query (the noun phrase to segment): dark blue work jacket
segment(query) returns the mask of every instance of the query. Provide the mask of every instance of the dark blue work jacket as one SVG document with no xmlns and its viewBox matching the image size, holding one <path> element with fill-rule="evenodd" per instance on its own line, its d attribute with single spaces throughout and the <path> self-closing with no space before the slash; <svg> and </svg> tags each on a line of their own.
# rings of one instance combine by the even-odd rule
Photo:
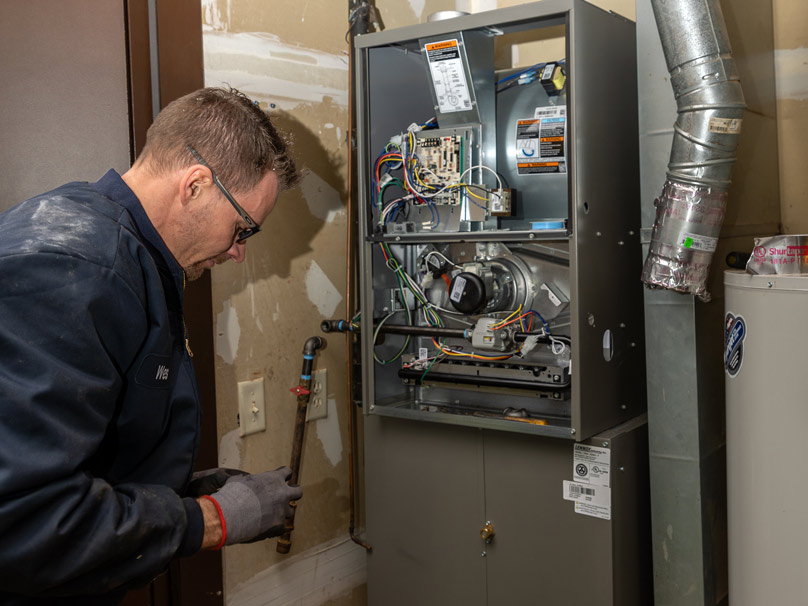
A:
<svg viewBox="0 0 808 606">
<path fill-rule="evenodd" d="M 175 557 L 196 552 L 202 541 L 202 513 L 194 500 L 180 496 L 191 474 L 197 449 L 201 409 L 182 316 L 183 273 L 153 227 L 135 195 L 112 170 L 97 183 L 72 183 L 27 201 L 0 215 L 0 604 L 116 604 L 127 588 L 148 583 Z"/>
</svg>

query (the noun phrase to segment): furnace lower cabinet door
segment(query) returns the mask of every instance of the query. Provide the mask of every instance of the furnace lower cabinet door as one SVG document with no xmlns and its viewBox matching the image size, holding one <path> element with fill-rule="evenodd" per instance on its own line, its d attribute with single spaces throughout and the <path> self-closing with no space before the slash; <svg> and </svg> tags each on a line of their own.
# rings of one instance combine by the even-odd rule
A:
<svg viewBox="0 0 808 606">
<path fill-rule="evenodd" d="M 574 503 L 563 498 L 563 481 L 574 479 L 574 441 L 447 425 L 434 424 L 372 415 L 365 418 L 367 537 L 374 549 L 368 558 L 369 606 L 647 606 L 652 603 L 647 433 L 644 417 L 596 435 L 585 443 L 609 454 L 611 497 L 608 520 L 576 513 Z M 490 542 L 481 539 L 480 531 L 489 524 Z"/>
<path fill-rule="evenodd" d="M 485 522 L 482 431 L 477 429 L 433 424 L 371 415 L 365 418 L 366 517 L 367 537 L 373 549 L 368 558 L 368 602 L 370 606 L 482 606 L 487 605 L 484 548 L 479 532 Z"/>
<path fill-rule="evenodd" d="M 563 499 L 563 481 L 573 479 L 573 441 L 493 432 L 484 432 L 486 499 L 486 513 L 495 534 L 487 550 L 488 603 L 492 605 L 525 606 L 612 606 L 612 525 L 610 521 L 574 513 L 574 503 Z"/>
</svg>

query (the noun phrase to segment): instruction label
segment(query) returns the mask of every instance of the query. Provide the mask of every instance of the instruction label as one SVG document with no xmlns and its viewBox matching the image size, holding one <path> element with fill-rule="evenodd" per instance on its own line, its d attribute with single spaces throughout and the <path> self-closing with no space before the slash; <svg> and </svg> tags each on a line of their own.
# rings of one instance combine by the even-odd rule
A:
<svg viewBox="0 0 808 606">
<path fill-rule="evenodd" d="M 516 126 L 516 160 L 518 174 L 533 175 L 565 173 L 566 169 L 565 149 L 566 145 L 566 106 L 549 106 L 536 108 L 533 118 L 518 120 Z"/>
<path fill-rule="evenodd" d="M 610 449 L 580 444 L 574 444 L 573 469 L 573 476 L 576 482 L 592 484 L 609 487 L 610 485 Z"/>
<path fill-rule="evenodd" d="M 440 113 L 447 113 L 470 110 L 472 106 L 471 99 L 459 46 L 457 38 L 424 45 Z"/>
<path fill-rule="evenodd" d="M 563 499 L 575 502 L 575 512 L 578 513 L 607 520 L 611 520 L 611 488 L 604 486 L 587 485 L 571 481 L 563 480 Z"/>
</svg>

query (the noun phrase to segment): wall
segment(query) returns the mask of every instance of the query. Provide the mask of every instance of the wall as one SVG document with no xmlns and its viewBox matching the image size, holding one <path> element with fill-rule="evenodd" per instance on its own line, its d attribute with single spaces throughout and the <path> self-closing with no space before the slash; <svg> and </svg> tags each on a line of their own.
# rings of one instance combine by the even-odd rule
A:
<svg viewBox="0 0 808 606">
<path fill-rule="evenodd" d="M 782 223 L 782 233 L 808 233 L 808 172 L 805 168 L 808 161 L 808 140 L 805 135 L 808 131 L 808 27 L 808 4 L 800 0 L 773 0 L 775 35 L 775 70 L 777 82 L 777 104 Z"/>
<path fill-rule="evenodd" d="M 230 84 L 255 98 L 274 115 L 276 123 L 293 136 L 300 165 L 308 172 L 300 188 L 283 194 L 261 235 L 249 241 L 247 260 L 241 265 L 226 264 L 213 271 L 213 299 L 217 360 L 216 371 L 220 464 L 256 471 L 284 465 L 289 458 L 295 401 L 288 389 L 297 383 L 303 341 L 319 332 L 320 319 L 350 315 L 345 308 L 348 91 L 347 2 L 235 0 L 203 0 L 206 85 Z M 328 417 L 308 425 L 301 476 L 305 494 L 298 511 L 291 555 L 277 556 L 274 540 L 225 549 L 225 588 L 228 605 L 329 604 L 333 606 L 365 604 L 364 551 L 347 538 L 348 508 L 347 414 L 344 339 L 329 335 L 327 348 L 317 356 L 316 367 L 328 369 Z M 795 0 L 774 0 L 776 25 L 780 167 L 784 225 L 808 232 L 808 209 L 800 208 L 808 190 L 808 173 L 802 169 L 808 151 L 802 133 L 808 132 L 805 24 L 808 10 Z M 375 0 L 385 29 L 423 22 L 430 13 L 441 10 L 482 11 L 525 3 L 519 0 Z M 268 413 L 267 431 L 242 438 L 238 437 L 236 382 L 264 376 Z M 635 0 L 599 0 L 593 3 L 635 19 Z M 497 59 L 523 66 L 531 63 L 530 52 L 510 51 L 510 55 Z M 754 109 L 759 121 L 774 118 L 769 107 Z M 756 216 L 735 218 L 749 224 L 764 221 Z"/>
<path fill-rule="evenodd" d="M 321 319 L 344 315 L 347 148 L 348 100 L 347 11 L 341 2 L 260 2 L 252 0 L 209 0 L 202 3 L 205 85 L 231 85 L 247 94 L 271 111 L 276 125 L 293 139 L 296 159 L 306 173 L 299 188 L 283 194 L 260 234 L 249 242 L 245 263 L 221 265 L 212 275 L 216 362 L 217 410 L 220 464 L 256 472 L 289 464 L 297 398 L 288 390 L 299 382 L 304 341 L 318 333 Z M 348 472 L 345 439 L 347 431 L 344 339 L 331 338 L 326 349 L 317 355 L 315 367 L 328 370 L 327 418 L 308 423 L 301 473 L 304 496 L 298 509 L 290 556 L 277 555 L 274 540 L 226 548 L 224 556 L 226 603 L 297 604 L 305 598 L 307 604 L 349 604 L 363 601 L 364 552 L 348 540 Z M 241 438 L 238 431 L 237 382 L 264 377 L 268 430 Z M 319 551 L 341 566 L 336 574 L 320 556 Z"/>
<path fill-rule="evenodd" d="M 104 0 L 74 0 L 68 3 L 52 3 L 47 0 L 33 0 L 23 3 L 4 3 L 0 23 L 0 78 L 4 91 L 0 98 L 0 130 L 3 144 L 0 148 L 0 210 L 69 181 L 100 179 L 110 167 L 122 172 L 129 168 L 130 157 L 126 59 L 123 4 Z"/>
</svg>

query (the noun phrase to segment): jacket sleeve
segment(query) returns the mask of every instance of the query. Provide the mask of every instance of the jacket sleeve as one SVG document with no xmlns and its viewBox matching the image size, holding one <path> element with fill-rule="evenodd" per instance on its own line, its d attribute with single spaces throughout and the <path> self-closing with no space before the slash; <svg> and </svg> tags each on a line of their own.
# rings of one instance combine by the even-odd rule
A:
<svg viewBox="0 0 808 606">
<path fill-rule="evenodd" d="M 86 463 L 96 452 L 115 413 L 128 365 L 133 362 L 147 328 L 143 300 L 127 283 L 143 276 L 130 276 L 70 254 L 38 253 L 0 256 L 0 592 L 57 596 L 95 594 L 145 584 L 165 569 L 172 556 L 198 550 L 202 535 L 191 536 L 189 524 L 201 529 L 201 512 L 193 499 L 182 499 L 167 486 L 135 484 L 112 485 L 88 472 Z"/>
</svg>

